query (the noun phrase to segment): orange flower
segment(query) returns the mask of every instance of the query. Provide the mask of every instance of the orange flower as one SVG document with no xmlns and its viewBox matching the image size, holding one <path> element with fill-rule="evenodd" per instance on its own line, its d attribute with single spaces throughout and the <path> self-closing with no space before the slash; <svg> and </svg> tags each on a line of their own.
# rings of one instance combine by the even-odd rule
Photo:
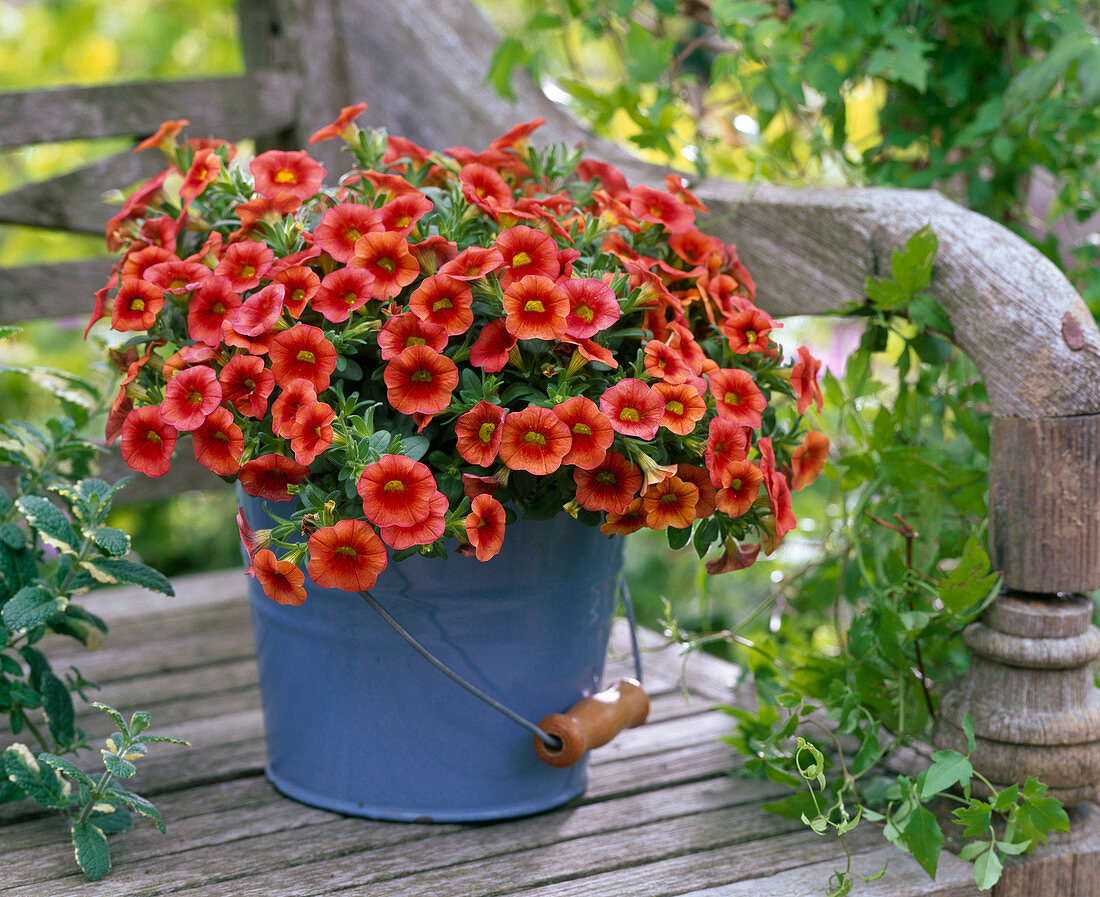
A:
<svg viewBox="0 0 1100 897">
<path fill-rule="evenodd" d="M 569 429 L 571 437 L 571 446 L 569 452 L 562 460 L 562 464 L 569 464 L 588 469 L 596 468 L 603 460 L 614 439 L 614 433 L 611 423 L 590 398 L 575 396 L 552 408 L 555 414 Z"/>
<path fill-rule="evenodd" d="M 600 398 L 600 408 L 609 419 L 616 432 L 648 441 L 653 439 L 664 415 L 665 403 L 658 393 L 642 381 L 634 378 L 625 378 L 606 390 Z"/>
<path fill-rule="evenodd" d="M 642 498 L 647 527 L 656 530 L 664 529 L 671 525 L 677 528 L 689 527 L 695 519 L 695 509 L 698 502 L 699 490 L 694 484 L 681 480 L 677 475 L 669 476 L 647 489 Z"/>
<path fill-rule="evenodd" d="M 574 468 L 574 481 L 577 487 L 576 500 L 583 508 L 596 511 L 601 510 L 623 515 L 643 484 L 643 476 L 640 468 L 633 464 L 618 452 L 608 451 L 603 462 L 595 468 L 588 470 L 581 468 Z"/>
<path fill-rule="evenodd" d="M 630 210 L 641 221 L 664 225 L 672 233 L 685 233 L 693 226 L 695 214 L 691 208 L 668 193 L 643 185 L 638 185 L 630 192 Z"/>
<path fill-rule="evenodd" d="M 604 535 L 628 535 L 638 531 L 646 525 L 646 513 L 643 507 L 643 500 L 640 496 L 633 499 L 621 514 L 610 511 L 606 512 L 606 522 L 599 527 Z"/>
<path fill-rule="evenodd" d="M 259 419 L 263 418 L 267 409 L 268 399 L 274 389 L 276 381 L 275 375 L 265 367 L 262 358 L 248 355 L 234 355 L 218 374 L 224 400 L 231 403 L 243 415 Z"/>
<path fill-rule="evenodd" d="M 178 120 L 169 120 L 162 123 L 154 134 L 142 141 L 133 149 L 134 154 L 156 146 L 168 153 L 176 144 L 176 137 L 189 122 L 186 118 Z"/>
<path fill-rule="evenodd" d="M 259 338 L 270 332 L 282 313 L 285 288 L 277 284 L 271 284 L 248 297 L 231 318 L 232 330 L 243 337 Z"/>
<path fill-rule="evenodd" d="M 244 446 L 244 438 L 241 430 L 234 422 L 232 414 L 228 409 L 219 406 L 212 411 L 192 434 L 193 449 L 196 460 L 204 467 L 221 476 L 233 476 L 239 469 L 239 462 Z"/>
<path fill-rule="evenodd" d="M 438 273 L 447 275 L 459 280 L 477 280 L 498 269 L 504 264 L 504 258 L 500 250 L 492 247 L 486 248 L 471 246 L 459 253 L 440 267 Z"/>
<path fill-rule="evenodd" d="M 757 446 L 761 454 L 761 468 L 764 484 L 774 515 L 776 533 L 773 547 L 768 553 L 781 541 L 785 534 L 796 526 L 797 520 L 793 512 L 791 494 L 786 478 L 776 470 L 774 453 L 771 437 L 759 439 Z"/>
<path fill-rule="evenodd" d="M 375 279 L 372 291 L 373 298 L 385 301 L 398 295 L 402 289 L 414 281 L 420 270 L 419 262 L 412 254 L 404 237 L 397 233 L 385 231 L 365 234 L 356 241 L 350 265 L 366 269 Z"/>
<path fill-rule="evenodd" d="M 505 416 L 505 409 L 486 401 L 481 401 L 468 412 L 460 416 L 456 422 L 457 449 L 461 457 L 469 463 L 484 467 L 490 466 L 496 458 L 501 443 L 502 433 L 501 426 Z"/>
<path fill-rule="evenodd" d="M 359 203 L 343 203 L 324 211 L 318 224 L 313 231 L 315 244 L 328 253 L 338 262 L 345 263 L 350 261 L 354 255 L 356 241 L 365 234 L 385 230 L 379 211 Z"/>
<path fill-rule="evenodd" d="M 281 269 L 275 274 L 274 266 L 269 273 L 273 284 L 281 285 L 284 289 L 284 308 L 293 318 L 298 319 L 307 305 L 319 291 L 321 282 L 316 272 L 304 265 L 295 265 Z"/>
<path fill-rule="evenodd" d="M 439 234 L 433 234 L 418 243 L 410 244 L 410 250 L 421 266 L 421 271 L 427 274 L 436 273 L 442 273 L 440 267 L 456 257 L 458 253 L 457 244 L 447 240 Z M 459 279 L 471 279 L 469 278 L 455 278 Z"/>
<path fill-rule="evenodd" d="M 710 575 L 714 575 L 748 568 L 754 564 L 762 547 L 760 543 L 739 546 L 733 539 L 727 539 L 721 556 L 716 559 L 708 560 L 705 565 L 706 572 Z"/>
<path fill-rule="evenodd" d="M 437 491 L 429 499 L 430 513 L 422 520 L 409 526 L 393 525 L 380 527 L 380 534 L 383 541 L 393 549 L 400 550 L 420 545 L 427 545 L 439 539 L 445 531 L 446 527 L 445 515 L 448 509 L 448 502 L 445 496 Z"/>
<path fill-rule="evenodd" d="M 384 204 L 378 211 L 383 226 L 386 231 L 395 232 L 405 237 L 410 234 L 420 219 L 434 208 L 432 202 L 423 194 L 416 192 L 401 195 Z"/>
<path fill-rule="evenodd" d="M 290 196 L 302 202 L 318 192 L 325 174 L 325 168 L 303 151 L 289 151 L 271 150 L 256 156 L 248 167 L 253 176 L 256 191 L 265 197 L 274 198 Z"/>
<path fill-rule="evenodd" d="M 644 351 L 644 357 L 646 372 L 655 379 L 671 384 L 681 384 L 688 380 L 693 373 L 687 363 L 681 355 L 667 344 L 658 340 L 654 339 L 647 342 Z"/>
<path fill-rule="evenodd" d="M 716 493 L 716 507 L 732 518 L 740 517 L 752 506 L 759 494 L 759 486 L 764 480 L 764 474 L 748 460 L 733 462 L 724 469 L 721 487 Z"/>
<path fill-rule="evenodd" d="M 466 497 L 472 499 L 482 494 L 490 495 L 502 488 L 505 484 L 495 476 L 480 476 L 467 473 L 462 474 L 463 491 Z"/>
<path fill-rule="evenodd" d="M 351 106 L 343 107 L 337 118 L 330 124 L 316 131 L 309 137 L 308 142 L 312 144 L 333 138 L 340 137 L 349 142 L 353 139 L 358 130 L 352 123 L 360 114 L 368 108 L 366 103 L 361 102 Z"/>
<path fill-rule="evenodd" d="M 797 394 L 797 412 L 802 415 L 809 407 L 814 403 L 819 414 L 823 407 L 823 395 L 818 379 L 818 373 L 822 362 L 813 357 L 805 346 L 801 346 L 796 350 L 800 360 L 791 369 L 791 383 Z"/>
<path fill-rule="evenodd" d="M 436 274 L 424 279 L 409 299 L 409 310 L 423 321 L 440 326 L 450 337 L 467 332 L 473 321 L 471 307 L 473 299 L 471 289 L 466 283 L 443 274 Z"/>
<path fill-rule="evenodd" d="M 442 327 L 422 320 L 410 311 L 392 316 L 381 328 L 377 338 L 382 360 L 389 361 L 411 346 L 426 345 L 437 352 L 442 352 L 448 341 L 448 336 Z"/>
<path fill-rule="evenodd" d="M 241 292 L 257 287 L 274 262 L 274 253 L 266 244 L 250 241 L 241 241 L 231 244 L 223 257 L 214 268 L 214 273 L 228 277 L 234 290 Z"/>
<path fill-rule="evenodd" d="M 383 455 L 379 460 L 367 466 L 358 480 L 357 490 L 363 501 L 364 514 L 369 521 L 381 527 L 396 526 L 412 526 L 427 518 L 431 512 L 431 498 L 437 491 L 436 483 L 429 468 L 423 464 L 401 455 Z"/>
<path fill-rule="evenodd" d="M 265 454 L 251 460 L 242 465 L 238 475 L 241 486 L 247 494 L 274 502 L 288 502 L 292 497 L 287 487 L 291 484 L 297 485 L 306 481 L 309 475 L 309 469 L 286 456 L 274 454 Z"/>
<path fill-rule="evenodd" d="M 518 225 L 500 233 L 493 246 L 501 252 L 504 264 L 499 274 L 501 285 L 505 288 L 529 275 L 538 275 L 553 279 L 561 272 L 557 255 L 557 245 L 551 236 L 544 232 L 524 225 Z"/>
<path fill-rule="evenodd" d="M 716 491 L 705 468 L 682 463 L 677 465 L 675 475 L 683 481 L 695 485 L 698 491 L 698 498 L 695 510 L 695 519 L 703 519 L 711 516 L 716 508 Z"/>
<path fill-rule="evenodd" d="M 180 371 L 167 382 L 161 408 L 161 415 L 166 422 L 178 430 L 189 431 L 197 429 L 214 409 L 218 407 L 222 399 L 222 390 L 216 373 L 210 366 L 200 365 Z"/>
<path fill-rule="evenodd" d="M 152 327 L 164 303 L 164 295 L 161 289 L 146 281 L 131 278 L 123 280 L 114 300 L 111 325 L 113 329 L 120 332 L 137 331 L 147 331 Z"/>
<path fill-rule="evenodd" d="M 710 373 L 708 377 L 710 390 L 716 401 L 716 405 L 718 416 L 755 429 L 761 427 L 761 412 L 766 408 L 766 401 L 747 370 L 735 369 L 720 369 Z"/>
<path fill-rule="evenodd" d="M 503 307 L 506 314 L 505 325 L 509 333 L 520 339 L 557 340 L 565 334 L 569 303 L 568 296 L 548 277 L 532 274 L 510 284 L 503 292 Z"/>
<path fill-rule="evenodd" d="M 523 470 L 538 476 L 545 476 L 557 470 L 570 449 L 572 441 L 570 431 L 549 408 L 531 405 L 522 411 L 509 413 L 505 416 L 499 455 L 501 461 L 511 470 Z"/>
<path fill-rule="evenodd" d="M 706 403 L 695 388 L 687 383 L 675 385 L 666 383 L 656 383 L 653 388 L 664 403 L 664 409 L 660 424 L 672 432 L 682 436 L 687 435 L 694 431 L 696 425 L 706 414 Z"/>
<path fill-rule="evenodd" d="M 174 258 L 146 267 L 142 278 L 168 293 L 179 294 L 190 292 L 199 283 L 211 274 L 210 269 L 198 262 L 189 262 Z"/>
<path fill-rule="evenodd" d="M 404 414 L 435 414 L 447 408 L 450 403 L 452 393 L 459 381 L 458 368 L 451 359 L 425 345 L 413 345 L 408 347 L 390 361 L 383 374 L 388 400 L 395 409 Z"/>
<path fill-rule="evenodd" d="M 201 194 L 209 184 L 216 180 L 221 171 L 221 159 L 212 148 L 199 149 L 195 154 L 191 165 L 179 190 L 181 198 L 189 201 Z"/>
<path fill-rule="evenodd" d="M 231 318 L 242 302 L 240 295 L 233 291 L 229 279 L 219 275 L 211 275 L 203 280 L 194 293 L 188 305 L 187 321 L 189 336 L 212 347 L 218 346 L 221 342 L 222 325 L 227 317 Z"/>
<path fill-rule="evenodd" d="M 304 573 L 290 561 L 277 559 L 275 555 L 270 549 L 265 548 L 258 551 L 255 555 L 248 573 L 257 579 L 260 583 L 265 595 L 276 602 L 283 605 L 300 606 L 307 598 L 304 588 Z"/>
<path fill-rule="evenodd" d="M 292 380 L 305 378 L 310 381 L 319 394 L 329 387 L 331 374 L 336 368 L 337 355 L 335 348 L 325 337 L 321 329 L 310 325 L 299 324 L 273 337 L 269 347 L 272 371 L 278 382 L 288 383 Z"/>
<path fill-rule="evenodd" d="M 311 303 L 311 307 L 332 323 L 342 323 L 350 318 L 351 312 L 363 306 L 372 296 L 374 277 L 365 269 L 348 266 L 335 270 L 324 277 L 316 294 Z"/>
<path fill-rule="evenodd" d="M 717 486 L 722 485 L 724 471 L 732 464 L 747 459 L 749 440 L 747 428 L 731 420 L 717 417 L 709 423 L 708 438 L 704 458 L 712 482 Z"/>
<path fill-rule="evenodd" d="M 754 307 L 743 310 L 735 311 L 725 318 L 720 326 L 722 333 L 727 337 L 730 347 L 735 353 L 744 354 L 750 352 L 767 350 L 770 340 L 768 336 L 771 330 L 780 325 L 761 310 Z"/>
<path fill-rule="evenodd" d="M 124 461 L 131 469 L 142 472 L 151 477 L 160 477 L 168 472 L 172 453 L 177 440 L 177 431 L 163 419 L 160 409 L 157 405 L 148 405 L 132 411 L 126 416 L 121 428 L 121 453 Z"/>
<path fill-rule="evenodd" d="M 312 383 L 305 379 L 296 379 L 287 384 L 272 406 L 272 430 L 276 436 L 287 439 L 292 438 L 294 424 L 304 409 L 319 400 Z"/>
<path fill-rule="evenodd" d="M 495 219 L 503 212 L 512 208 L 514 204 L 512 190 L 497 171 L 483 164 L 472 163 L 462 167 L 459 173 L 462 193 L 467 202 L 478 207 Z"/>
<path fill-rule="evenodd" d="M 291 428 L 291 448 L 298 463 L 306 467 L 331 445 L 333 436 L 332 422 L 335 418 L 335 410 L 326 403 L 318 401 L 302 407 Z"/>
<path fill-rule="evenodd" d="M 370 525 L 361 520 L 339 520 L 335 525 L 319 529 L 309 536 L 308 545 L 310 559 L 307 566 L 307 572 L 314 583 L 324 588 L 334 588 L 349 591 L 367 591 L 373 587 L 379 575 L 387 566 L 387 557 L 384 545 Z"/>
<path fill-rule="evenodd" d="M 471 346 L 469 360 L 472 365 L 483 368 L 487 373 L 499 373 L 508 363 L 511 351 L 518 339 L 509 332 L 505 320 L 499 317 L 485 325 L 474 344 Z"/>
<path fill-rule="evenodd" d="M 482 562 L 487 561 L 498 554 L 502 546 L 505 530 L 505 512 L 503 506 L 497 500 L 486 494 L 480 494 L 473 499 L 470 513 L 466 518 L 464 528 L 470 543 L 475 549 L 477 559 Z"/>
<path fill-rule="evenodd" d="M 573 338 L 580 339 L 589 338 L 615 323 L 621 315 L 621 310 L 614 293 L 609 286 L 602 281 L 594 278 L 571 278 L 558 283 L 559 288 L 567 295 L 569 302 L 569 311 L 566 322 L 566 333 Z"/>
<path fill-rule="evenodd" d="M 821 473 L 828 458 L 830 442 L 826 436 L 816 431 L 811 430 L 806 433 L 805 441 L 791 452 L 792 475 L 791 486 L 792 491 L 798 491 L 814 482 Z"/>
</svg>

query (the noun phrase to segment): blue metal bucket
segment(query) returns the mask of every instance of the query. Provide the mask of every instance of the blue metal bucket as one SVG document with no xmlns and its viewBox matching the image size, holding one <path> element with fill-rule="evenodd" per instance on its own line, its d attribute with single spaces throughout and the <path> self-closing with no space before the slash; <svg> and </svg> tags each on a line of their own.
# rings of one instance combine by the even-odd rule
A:
<svg viewBox="0 0 1100 897">
<path fill-rule="evenodd" d="M 254 578 L 247 585 L 254 626 L 269 758 L 266 775 L 283 794 L 308 804 L 347 814 L 399 821 L 479 821 L 526 815 L 559 806 L 582 793 L 587 783 L 587 760 L 562 770 L 538 761 L 528 732 L 460 687 L 413 650 L 357 594 L 316 587 L 307 577 L 307 601 L 299 607 L 280 606 L 266 597 Z M 536 721 L 596 691 L 601 678 L 622 562 L 622 539 L 611 539 L 563 514 L 547 522 L 518 521 L 507 528 L 502 552 L 486 564 L 454 553 L 446 560 L 413 557 L 388 566 L 370 594 L 418 640 L 450 668 L 525 718 Z M 243 495 L 246 515 L 254 528 L 268 525 L 261 501 Z M 271 506 L 288 517 L 290 504 Z"/>
</svg>

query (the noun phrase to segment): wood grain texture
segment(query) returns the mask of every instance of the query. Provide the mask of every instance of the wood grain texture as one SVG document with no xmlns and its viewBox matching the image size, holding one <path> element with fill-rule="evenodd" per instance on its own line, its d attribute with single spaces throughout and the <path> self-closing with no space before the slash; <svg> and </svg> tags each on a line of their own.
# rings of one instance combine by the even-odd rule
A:
<svg viewBox="0 0 1100 897">
<path fill-rule="evenodd" d="M 297 78 L 292 74 L 274 69 L 230 77 L 169 81 L 150 81 L 91 87 L 67 87 L 0 94 L 0 120 L 5 123 L 0 133 L 0 148 L 69 140 L 112 137 L 146 137 L 153 134 L 164 120 L 183 118 L 190 120 L 188 136 L 239 139 L 275 132 L 291 125 L 296 117 Z"/>
</svg>

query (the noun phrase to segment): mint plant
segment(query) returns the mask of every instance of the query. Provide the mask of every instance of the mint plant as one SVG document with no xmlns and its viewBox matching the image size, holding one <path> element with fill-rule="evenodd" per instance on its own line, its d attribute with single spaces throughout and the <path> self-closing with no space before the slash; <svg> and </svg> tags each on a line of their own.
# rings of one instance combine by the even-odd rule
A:
<svg viewBox="0 0 1100 897">
<path fill-rule="evenodd" d="M 148 801 L 120 787 L 116 780 L 129 778 L 151 742 L 179 740 L 145 734 L 149 714 L 136 713 L 128 723 L 113 709 L 97 703 L 119 727 L 103 751 L 104 772 L 95 780 L 72 760 L 89 747 L 85 734 L 77 724 L 73 695 L 87 701 L 86 690 L 95 687 L 75 667 L 58 674 L 41 645 L 48 634 L 73 638 L 91 647 L 100 643 L 107 632 L 106 622 L 73 601 L 76 596 L 108 584 L 129 583 L 171 595 L 171 583 L 157 571 L 126 557 L 131 547 L 128 533 L 107 524 L 113 498 L 127 481 L 111 485 L 89 474 L 98 449 L 80 434 L 100 402 L 100 392 L 84 379 L 68 372 L 0 366 L 0 372 L 25 374 L 54 392 L 63 413 L 41 427 L 25 422 L 0 422 L 0 467 L 13 470 L 12 486 L 0 484 L 0 707 L 14 737 L 24 737 L 0 752 L 0 803 L 28 798 L 69 818 L 77 861 L 91 880 L 103 877 L 110 868 L 106 834 L 126 830 L 132 823 L 131 810 L 152 817 L 161 829 L 164 821 Z M 0 328 L 0 338 L 12 335 L 17 328 Z"/>
</svg>

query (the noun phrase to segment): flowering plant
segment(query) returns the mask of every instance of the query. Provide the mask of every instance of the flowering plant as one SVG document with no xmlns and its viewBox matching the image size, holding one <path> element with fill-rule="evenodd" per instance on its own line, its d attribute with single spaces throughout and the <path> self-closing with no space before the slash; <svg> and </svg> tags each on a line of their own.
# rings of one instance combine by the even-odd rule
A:
<svg viewBox="0 0 1100 897">
<path fill-rule="evenodd" d="M 479 153 L 460 146 L 436 155 L 407 140 L 356 127 L 360 103 L 310 139 L 344 139 L 358 163 L 335 187 L 324 187 L 325 168 L 304 152 L 266 151 L 244 165 L 232 144 L 177 138 L 184 122 L 169 122 L 137 149 L 160 146 L 172 165 L 133 194 L 108 227 L 108 242 L 123 255 L 97 298 L 93 321 L 109 314 L 113 330 L 132 335 L 114 354 L 124 378 L 107 426 L 130 467 L 156 477 L 167 472 L 179 432 L 190 432 L 196 460 L 220 476 L 237 478 L 246 493 L 269 501 L 299 500 L 295 512 L 270 530 L 254 531 L 238 516 L 254 574 L 274 601 L 299 605 L 304 599 L 302 563 L 318 586 L 368 590 L 391 556 L 446 555 L 445 536 L 482 561 L 497 554 L 513 515 L 544 519 L 564 511 L 610 535 L 665 528 L 674 548 L 692 541 L 701 558 L 717 542 L 723 553 L 706 564 L 711 574 L 746 567 L 796 525 L 789 494 L 815 479 L 829 452 L 825 436 L 800 430 L 801 413 L 822 401 L 816 362 L 803 346 L 790 366 L 770 334 L 779 325 L 754 304 L 755 286 L 733 247 L 697 229 L 694 216 L 705 206 L 673 175 L 664 190 L 628 185 L 619 170 L 558 147 L 534 149 L 528 139 L 541 120 L 517 126 Z"/>
</svg>

